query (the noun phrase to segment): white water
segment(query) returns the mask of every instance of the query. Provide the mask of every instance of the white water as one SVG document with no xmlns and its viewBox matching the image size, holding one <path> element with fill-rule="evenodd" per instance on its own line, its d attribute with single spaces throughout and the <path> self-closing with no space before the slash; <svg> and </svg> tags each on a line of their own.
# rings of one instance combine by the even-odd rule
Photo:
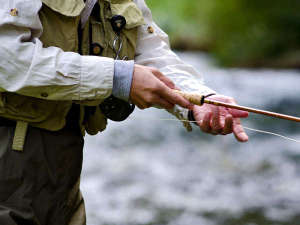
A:
<svg viewBox="0 0 300 225">
<path fill-rule="evenodd" d="M 146 224 L 167 225 L 223 225 L 222 218 L 239 217 L 250 210 L 259 208 L 261 213 L 269 220 L 290 221 L 293 216 L 300 214 L 300 156 L 299 151 L 300 145 L 271 136 L 249 132 L 250 140 L 246 145 L 236 142 L 232 136 L 214 137 L 202 134 L 196 129 L 191 133 L 187 133 L 179 122 L 148 120 L 144 118 L 172 118 L 167 112 L 153 109 L 142 111 L 136 110 L 129 120 L 123 123 L 110 123 L 106 132 L 95 137 L 86 137 L 84 167 L 81 186 L 85 198 L 89 225 L 142 225 Z M 290 104 L 288 111 L 280 111 L 300 116 L 300 94 L 300 77 L 298 71 L 284 70 L 279 71 L 269 70 L 255 70 L 219 69 L 210 64 L 205 55 L 186 53 L 181 55 L 183 59 L 195 65 L 204 75 L 207 85 L 213 88 L 220 93 L 233 96 L 243 105 L 275 109 L 286 109 L 278 104 L 285 100 L 294 101 L 296 105 Z M 247 126 L 277 132 L 300 140 L 300 125 L 289 122 L 267 119 L 262 116 L 252 116 L 244 121 Z M 215 217 L 208 217 L 206 213 L 215 213 Z"/>
</svg>

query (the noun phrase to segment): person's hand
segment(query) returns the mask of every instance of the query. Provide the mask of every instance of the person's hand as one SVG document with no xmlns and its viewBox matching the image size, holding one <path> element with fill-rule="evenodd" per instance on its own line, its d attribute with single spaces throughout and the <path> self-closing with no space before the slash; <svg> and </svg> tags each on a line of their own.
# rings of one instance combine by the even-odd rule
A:
<svg viewBox="0 0 300 225">
<path fill-rule="evenodd" d="M 135 65 L 133 77 L 130 94 L 130 99 L 132 103 L 136 105 L 141 109 L 149 108 L 154 105 L 157 105 L 163 108 L 168 109 L 173 108 L 175 104 L 179 105 L 185 108 L 192 109 L 193 105 L 187 100 L 181 96 L 173 92 L 172 89 L 176 89 L 174 83 L 170 79 L 165 76 L 159 71 L 153 68 L 139 65 Z"/>
<path fill-rule="evenodd" d="M 238 110 L 234 109 L 229 109 L 224 107 L 220 107 L 208 104 L 204 104 L 203 106 L 194 106 L 193 113 L 195 119 L 198 125 L 203 132 L 209 133 L 215 135 L 222 134 L 220 135 L 225 135 L 229 134 L 233 132 L 237 140 L 241 142 L 245 142 L 248 141 L 248 137 L 244 130 L 239 118 L 244 118 L 248 117 L 248 112 Z M 232 104 L 236 104 L 235 100 L 229 97 L 220 95 L 215 95 L 208 98 L 214 100 Z"/>
</svg>

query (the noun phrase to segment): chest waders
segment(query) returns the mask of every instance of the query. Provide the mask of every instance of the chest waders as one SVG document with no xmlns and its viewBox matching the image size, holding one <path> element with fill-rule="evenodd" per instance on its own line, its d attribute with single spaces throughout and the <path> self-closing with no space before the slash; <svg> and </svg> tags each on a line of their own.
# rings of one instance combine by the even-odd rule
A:
<svg viewBox="0 0 300 225">
<path fill-rule="evenodd" d="M 83 133 L 95 134 L 105 129 L 107 122 L 107 118 L 116 115 L 115 120 L 123 119 L 127 116 L 112 113 L 109 108 L 113 104 L 117 104 L 114 99 L 105 100 L 106 104 L 102 100 L 76 103 L 69 101 L 50 101 L 23 96 L 12 93 L 0 93 L 0 224 L 11 225 L 85 225 L 85 212 L 83 199 L 79 188 L 82 163 Z M 43 33 L 40 39 L 45 47 L 55 46 L 67 51 L 77 52 L 83 55 L 93 55 L 124 59 L 134 59 L 137 39 L 137 28 L 144 23 L 142 14 L 133 1 L 129 0 L 99 0 L 91 16 L 82 30 L 80 26 L 80 14 L 84 8 L 83 0 L 43 0 L 43 6 L 39 13 L 40 18 L 43 25 Z M 112 22 L 112 18 L 119 15 L 125 18 L 126 23 L 120 32 L 115 29 Z M 130 105 L 122 103 L 126 110 L 132 110 Z"/>
</svg>

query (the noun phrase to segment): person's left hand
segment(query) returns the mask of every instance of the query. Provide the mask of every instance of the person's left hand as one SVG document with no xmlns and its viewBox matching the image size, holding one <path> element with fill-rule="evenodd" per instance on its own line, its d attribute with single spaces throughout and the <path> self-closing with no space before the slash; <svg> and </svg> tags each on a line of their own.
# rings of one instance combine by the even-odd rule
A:
<svg viewBox="0 0 300 225">
<path fill-rule="evenodd" d="M 244 130 L 242 124 L 241 126 L 240 118 L 244 118 L 248 117 L 248 112 L 238 110 L 234 109 L 229 109 L 224 107 L 220 107 L 208 104 L 204 104 L 203 106 L 194 106 L 193 110 L 193 114 L 196 121 L 198 125 L 203 132 L 209 133 L 215 135 L 222 134 L 220 135 L 225 135 L 233 133 L 238 141 L 243 142 L 248 141 L 248 137 Z M 210 99 L 220 101 L 225 103 L 236 104 L 235 100 L 230 97 L 219 95 L 215 95 L 208 98 Z"/>
</svg>

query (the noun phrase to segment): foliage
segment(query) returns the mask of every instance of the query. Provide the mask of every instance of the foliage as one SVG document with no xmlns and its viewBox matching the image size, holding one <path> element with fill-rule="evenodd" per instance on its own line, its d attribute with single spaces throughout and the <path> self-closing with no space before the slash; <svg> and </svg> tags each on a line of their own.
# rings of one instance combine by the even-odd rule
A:
<svg viewBox="0 0 300 225">
<path fill-rule="evenodd" d="M 154 18 L 165 31 L 170 34 L 172 45 L 178 48 L 188 48 L 209 50 L 222 65 L 231 66 L 235 65 L 244 66 L 261 66 L 266 65 L 277 66 L 300 66 L 300 58 L 299 54 L 300 50 L 300 5 L 299 0 L 289 0 L 285 1 L 275 0 L 227 0 L 223 1 L 217 0 L 166 0 L 162 1 L 156 0 L 147 0 L 148 5 L 153 9 Z"/>
</svg>

